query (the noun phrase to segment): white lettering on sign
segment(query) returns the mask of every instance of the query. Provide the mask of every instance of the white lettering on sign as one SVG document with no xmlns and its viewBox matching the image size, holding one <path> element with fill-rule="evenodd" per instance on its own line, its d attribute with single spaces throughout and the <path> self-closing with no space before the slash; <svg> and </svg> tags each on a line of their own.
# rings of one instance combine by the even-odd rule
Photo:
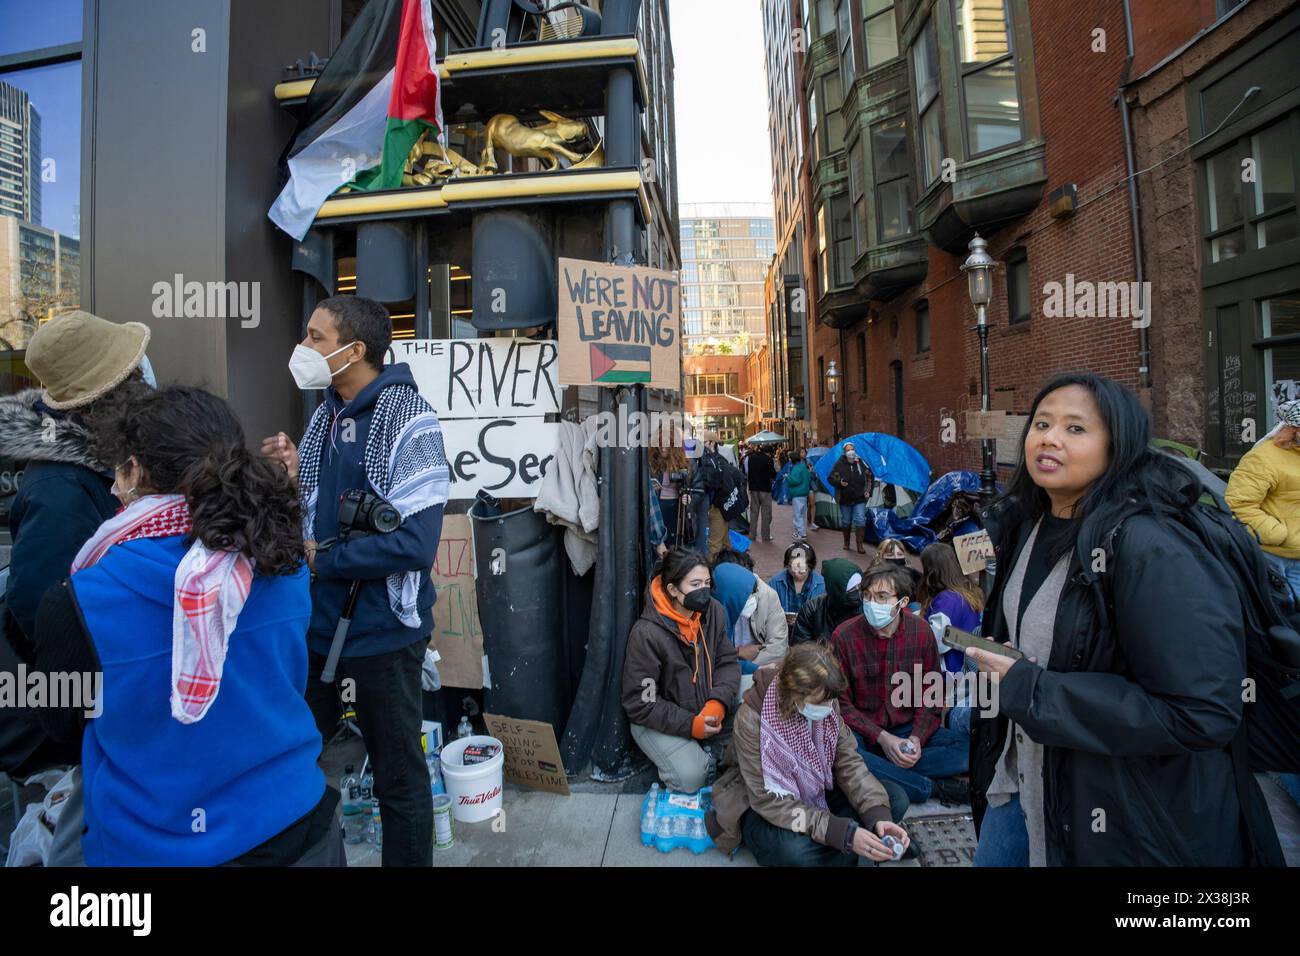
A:
<svg viewBox="0 0 1300 956">
<path fill-rule="evenodd" d="M 440 420 L 537 416 L 559 412 L 561 386 L 558 381 L 558 347 L 556 342 L 506 338 L 440 340 L 436 339 L 397 340 L 392 343 L 386 359 L 388 364 L 408 362 L 421 395 L 432 405 Z"/>
<path fill-rule="evenodd" d="M 536 498 L 543 476 L 552 463 L 558 440 L 558 423 L 548 423 L 541 417 L 449 420 L 442 422 L 446 454 L 451 467 L 451 500 L 473 499 L 481 488 L 499 498 Z"/>
</svg>

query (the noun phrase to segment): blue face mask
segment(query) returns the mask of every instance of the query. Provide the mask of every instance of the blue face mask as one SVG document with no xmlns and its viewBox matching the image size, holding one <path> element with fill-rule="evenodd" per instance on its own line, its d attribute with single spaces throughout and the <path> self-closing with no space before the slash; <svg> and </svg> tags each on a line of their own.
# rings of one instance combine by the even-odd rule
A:
<svg viewBox="0 0 1300 956">
<path fill-rule="evenodd" d="M 877 630 L 887 627 L 893 620 L 898 607 L 897 602 L 883 604 L 870 601 L 862 601 L 863 612 L 869 624 Z"/>
<path fill-rule="evenodd" d="M 829 716 L 832 712 L 832 707 L 828 704 L 823 704 L 817 705 L 805 703 L 800 709 L 801 714 L 811 721 L 820 721 Z"/>
</svg>

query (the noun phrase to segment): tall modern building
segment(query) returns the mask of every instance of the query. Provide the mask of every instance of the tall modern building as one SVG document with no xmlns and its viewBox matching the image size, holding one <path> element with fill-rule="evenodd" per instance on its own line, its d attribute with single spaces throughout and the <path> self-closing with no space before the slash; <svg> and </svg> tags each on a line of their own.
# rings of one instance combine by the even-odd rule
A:
<svg viewBox="0 0 1300 956">
<path fill-rule="evenodd" d="M 0 215 L 7 215 L 39 225 L 41 221 L 41 118 L 26 92 L 0 80 Z"/>
<path fill-rule="evenodd" d="M 767 268 L 775 249 L 772 210 L 768 204 L 740 203 L 683 204 L 680 209 L 681 236 L 683 339 L 687 351 L 703 346 L 718 346 L 745 355 L 765 336 L 763 288 Z"/>
</svg>

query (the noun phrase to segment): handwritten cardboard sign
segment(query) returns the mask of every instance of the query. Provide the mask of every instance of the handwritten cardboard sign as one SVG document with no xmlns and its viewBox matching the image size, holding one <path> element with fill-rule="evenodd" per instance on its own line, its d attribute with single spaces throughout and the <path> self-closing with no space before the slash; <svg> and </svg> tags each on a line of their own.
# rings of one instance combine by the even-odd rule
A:
<svg viewBox="0 0 1300 956">
<path fill-rule="evenodd" d="M 559 381 L 566 385 L 617 385 L 639 383 L 676 390 L 680 388 L 681 347 L 680 336 L 680 288 L 677 273 L 643 267 L 620 267 L 598 262 L 559 258 L 558 323 L 560 348 Z"/>
<path fill-rule="evenodd" d="M 431 404 L 441 420 L 517 417 L 540 417 L 560 410 L 562 388 L 558 380 L 558 344 L 554 341 L 542 341 L 519 338 L 481 338 L 477 339 L 418 339 L 393 341 L 385 364 L 408 363 L 423 398 Z"/>
<path fill-rule="evenodd" d="M 1006 417 L 1006 410 L 993 410 L 986 412 L 973 410 L 966 412 L 966 434 L 968 439 L 1001 439 L 1005 437 Z"/>
<path fill-rule="evenodd" d="M 480 488 L 499 498 L 533 498 L 537 496 L 542 478 L 553 460 L 558 441 L 559 423 L 549 423 L 541 418 L 454 419 L 442 422 L 445 450 L 451 470 L 450 499 L 455 500 L 473 499 Z"/>
<path fill-rule="evenodd" d="M 955 537 L 953 543 L 963 574 L 975 573 L 985 569 L 988 559 L 994 557 L 994 551 L 987 528 L 976 532 Z"/>
<path fill-rule="evenodd" d="M 483 685 L 483 636 L 478 612 L 474 572 L 473 539 L 470 520 L 467 515 L 445 515 L 443 521 L 442 533 L 432 572 L 432 580 L 438 597 L 433 609 L 434 625 L 431 645 L 441 656 L 438 666 L 441 680 L 444 686 L 479 690 Z"/>
<path fill-rule="evenodd" d="M 502 742 L 505 756 L 504 767 L 504 778 L 519 785 L 561 794 L 566 796 L 570 793 L 553 726 L 547 722 L 518 719 L 485 713 L 484 718 L 489 734 Z"/>
</svg>

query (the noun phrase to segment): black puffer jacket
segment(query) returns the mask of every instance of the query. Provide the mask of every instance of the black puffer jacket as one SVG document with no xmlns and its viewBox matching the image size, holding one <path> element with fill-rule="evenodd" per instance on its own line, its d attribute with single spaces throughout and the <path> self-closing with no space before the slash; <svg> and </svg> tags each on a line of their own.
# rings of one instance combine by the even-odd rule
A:
<svg viewBox="0 0 1300 956">
<path fill-rule="evenodd" d="M 1252 779 L 1248 814 L 1242 815 L 1229 747 L 1242 719 L 1246 670 L 1242 615 L 1235 586 L 1225 571 L 1173 517 L 1158 517 L 1148 510 L 1128 517 L 1114 546 L 1110 586 L 1114 617 L 1108 615 L 1102 579 L 1091 570 L 1105 529 L 1087 529 L 1078 539 L 1057 611 L 1051 655 L 1045 667 L 1017 661 L 1000 685 L 998 717 L 981 719 L 974 711 L 970 764 L 976 827 L 987 806 L 985 796 L 1003 748 L 1010 718 L 1045 748 L 1043 777 L 1047 864 L 1052 865 L 1168 865 L 1239 866 L 1249 861 L 1243 821 L 1272 830 Z M 1034 524 L 1026 510 L 1012 499 L 1003 499 L 984 515 L 995 544 L 999 572 L 985 616 L 985 633 L 1002 643 L 1009 640 L 1001 593 Z"/>
</svg>

